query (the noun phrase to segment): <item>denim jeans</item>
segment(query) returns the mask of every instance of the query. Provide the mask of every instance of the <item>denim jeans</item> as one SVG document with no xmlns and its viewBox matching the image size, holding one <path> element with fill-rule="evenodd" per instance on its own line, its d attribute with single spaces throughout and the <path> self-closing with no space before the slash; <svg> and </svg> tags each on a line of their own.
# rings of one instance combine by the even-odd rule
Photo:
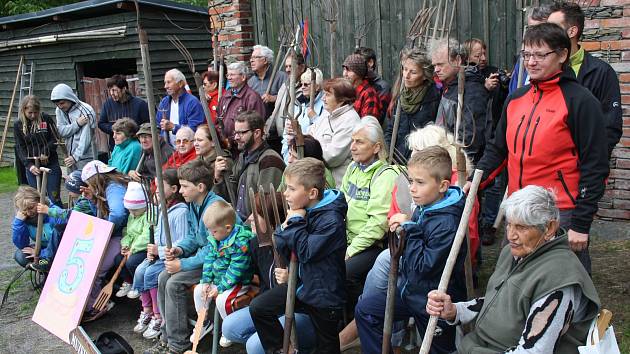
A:
<svg viewBox="0 0 630 354">
<path fill-rule="evenodd" d="M 362 294 L 360 298 L 381 294 L 387 294 L 388 281 L 391 259 L 389 249 L 385 249 L 378 255 L 374 264 L 367 276 Z M 405 326 L 407 321 L 402 320 L 393 323 L 391 343 L 393 347 L 398 347 L 402 345 L 405 333 Z M 398 285 L 401 285 L 400 276 Z"/>
<path fill-rule="evenodd" d="M 160 274 L 165 268 L 164 261 L 161 259 L 157 259 L 152 263 L 146 258 L 136 269 L 133 279 L 133 283 L 132 288 L 141 292 L 146 291 L 152 288 L 158 288 L 158 278 Z"/>
<path fill-rule="evenodd" d="M 499 211 L 507 185 L 507 169 L 504 169 L 494 180 L 494 184 L 483 192 L 485 197 L 482 207 L 480 221 L 481 221 L 480 226 L 492 226 L 494 223 Z"/>
<path fill-rule="evenodd" d="M 264 354 L 264 350 L 257 334 L 248 307 L 235 311 L 235 312 L 229 315 L 223 320 L 222 327 L 222 335 L 230 341 L 243 344 L 244 343 L 248 354 Z M 298 336 L 299 352 L 309 353 L 315 346 L 315 331 L 308 315 L 301 313 L 295 313 L 295 318 L 296 328 Z M 284 315 L 278 319 L 284 327 Z"/>
</svg>

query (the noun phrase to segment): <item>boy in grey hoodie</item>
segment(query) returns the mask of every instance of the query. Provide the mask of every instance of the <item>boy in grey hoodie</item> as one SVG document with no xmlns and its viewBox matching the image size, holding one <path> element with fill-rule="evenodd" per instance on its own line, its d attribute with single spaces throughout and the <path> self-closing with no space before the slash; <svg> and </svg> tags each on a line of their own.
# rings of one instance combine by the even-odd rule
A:
<svg viewBox="0 0 630 354">
<path fill-rule="evenodd" d="M 67 156 L 64 160 L 64 165 L 71 171 L 80 170 L 90 161 L 97 159 L 97 153 L 94 136 L 94 130 L 96 126 L 96 115 L 94 109 L 88 104 L 79 100 L 77 96 L 69 86 L 65 84 L 58 84 L 53 89 L 51 93 L 51 99 L 56 105 L 56 122 L 59 133 L 65 141 Z"/>
</svg>

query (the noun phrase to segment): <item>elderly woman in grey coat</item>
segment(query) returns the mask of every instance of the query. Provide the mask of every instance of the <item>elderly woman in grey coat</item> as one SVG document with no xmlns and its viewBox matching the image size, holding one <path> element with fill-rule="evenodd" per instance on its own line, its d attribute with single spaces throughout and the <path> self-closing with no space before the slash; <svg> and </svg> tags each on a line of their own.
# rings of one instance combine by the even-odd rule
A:
<svg viewBox="0 0 630 354">
<path fill-rule="evenodd" d="M 449 295 L 436 290 L 429 292 L 426 310 L 428 314 L 438 316 L 454 324 L 475 322 L 475 329 L 464 337 L 458 348 L 458 353 L 494 353 L 498 352 L 521 353 L 578 353 L 577 346 L 584 345 L 589 327 L 599 310 L 600 300 L 591 279 L 574 253 L 570 250 L 566 231 L 559 228 L 559 213 L 553 192 L 542 187 L 530 185 L 512 194 L 504 203 L 508 244 L 502 250 L 494 272 L 488 282 L 485 298 L 478 298 L 468 302 L 452 303 Z"/>
</svg>

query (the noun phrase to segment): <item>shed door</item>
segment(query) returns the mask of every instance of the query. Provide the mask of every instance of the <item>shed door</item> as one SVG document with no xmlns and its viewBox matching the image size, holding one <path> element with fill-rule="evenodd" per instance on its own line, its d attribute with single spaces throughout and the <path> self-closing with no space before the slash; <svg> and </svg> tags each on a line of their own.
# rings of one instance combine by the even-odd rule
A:
<svg viewBox="0 0 630 354">
<path fill-rule="evenodd" d="M 94 108 L 98 121 L 103 104 L 109 96 L 106 83 L 106 79 L 87 77 L 82 77 L 81 80 L 82 91 L 84 94 L 84 100 Z M 96 137 L 97 145 L 100 157 L 101 154 L 109 154 L 108 140 L 107 135 L 97 128 Z M 140 89 L 137 75 L 126 75 L 129 86 L 129 90 L 132 95 L 138 96 Z"/>
</svg>

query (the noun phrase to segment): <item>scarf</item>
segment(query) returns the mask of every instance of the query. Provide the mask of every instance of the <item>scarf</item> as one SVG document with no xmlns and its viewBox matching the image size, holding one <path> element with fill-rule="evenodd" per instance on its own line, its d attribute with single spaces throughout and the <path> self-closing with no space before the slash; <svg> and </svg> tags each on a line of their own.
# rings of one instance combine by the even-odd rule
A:
<svg viewBox="0 0 630 354">
<path fill-rule="evenodd" d="M 404 86 L 400 94 L 400 100 L 401 108 L 405 113 L 409 114 L 413 114 L 417 112 L 421 106 L 421 103 L 428 89 L 429 85 L 425 83 L 421 88 L 409 89 Z"/>
</svg>

